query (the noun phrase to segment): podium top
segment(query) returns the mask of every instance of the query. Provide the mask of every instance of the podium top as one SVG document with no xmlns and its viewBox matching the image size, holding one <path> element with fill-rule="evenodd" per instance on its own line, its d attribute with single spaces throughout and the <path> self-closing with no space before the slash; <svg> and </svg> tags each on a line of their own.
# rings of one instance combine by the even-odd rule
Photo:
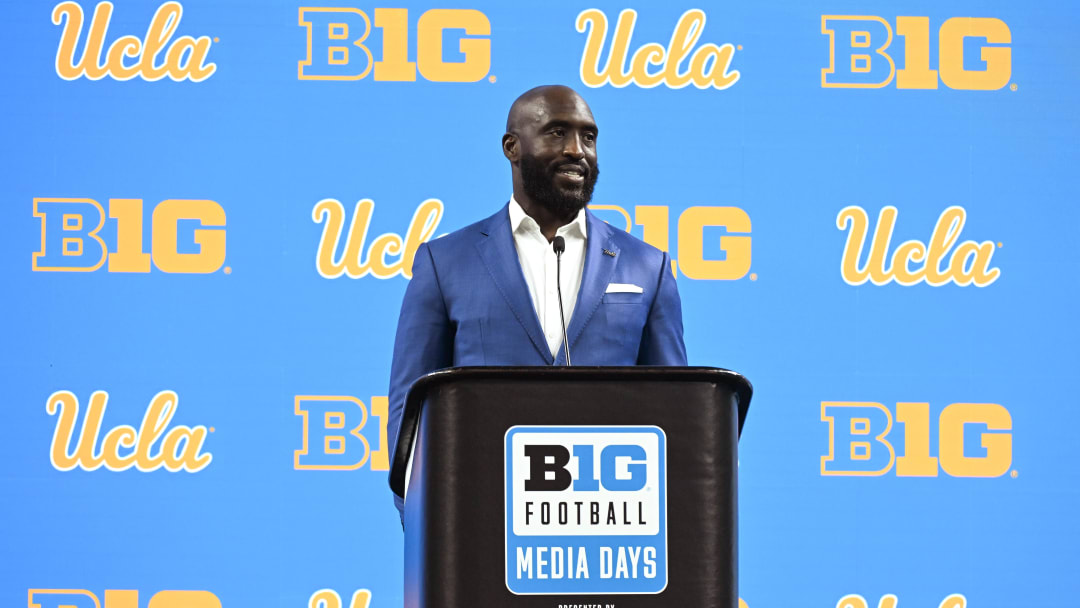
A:
<svg viewBox="0 0 1080 608">
<path fill-rule="evenodd" d="M 710 383 L 723 386 L 735 394 L 738 413 L 738 432 L 741 433 L 752 395 L 752 386 L 746 378 L 735 372 L 725 369 L 704 367 L 626 366 L 628 367 L 567 366 L 503 367 L 485 366 L 448 368 L 430 373 L 417 380 L 408 392 L 391 464 L 390 486 L 397 495 L 404 496 L 406 471 L 424 400 L 436 388 L 458 381 L 510 380 L 552 382 L 576 382 L 605 381 L 626 383 L 663 381 L 670 382 Z"/>
</svg>

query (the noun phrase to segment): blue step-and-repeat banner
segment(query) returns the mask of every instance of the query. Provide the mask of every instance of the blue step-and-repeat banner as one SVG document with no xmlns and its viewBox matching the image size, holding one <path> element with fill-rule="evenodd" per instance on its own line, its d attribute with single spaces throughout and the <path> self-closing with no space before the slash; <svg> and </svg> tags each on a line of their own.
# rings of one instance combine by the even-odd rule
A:
<svg viewBox="0 0 1080 608">
<path fill-rule="evenodd" d="M 603 172 L 591 206 L 601 218 L 671 252 L 683 301 L 689 362 L 739 370 L 757 389 L 740 447 L 740 598 L 749 608 L 995 608 L 1079 606 L 1080 476 L 1076 467 L 1080 325 L 1077 320 L 1080 135 L 1080 11 L 1074 3 L 871 1 L 656 3 L 461 2 L 414 3 L 33 0 L 0 5 L 3 94 L 0 268 L 0 605 L 48 608 L 381 607 L 402 605 L 402 533 L 387 485 L 387 386 L 395 324 L 417 245 L 494 213 L 512 193 L 508 166 L 499 149 L 506 113 L 515 96 L 538 84 L 563 83 L 580 90 L 596 116 Z"/>
</svg>

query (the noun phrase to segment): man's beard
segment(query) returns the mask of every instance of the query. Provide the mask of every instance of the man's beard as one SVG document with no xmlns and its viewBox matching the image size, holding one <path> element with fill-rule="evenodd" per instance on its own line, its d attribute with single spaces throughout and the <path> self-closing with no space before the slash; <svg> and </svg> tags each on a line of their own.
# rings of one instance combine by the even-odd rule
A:
<svg viewBox="0 0 1080 608">
<path fill-rule="evenodd" d="M 590 201 L 599 173 L 598 164 L 592 164 L 582 186 L 578 188 L 564 189 L 555 185 L 555 171 L 531 156 L 523 156 L 520 161 L 520 166 L 524 190 L 532 200 L 542 205 L 560 217 L 574 217 Z"/>
</svg>

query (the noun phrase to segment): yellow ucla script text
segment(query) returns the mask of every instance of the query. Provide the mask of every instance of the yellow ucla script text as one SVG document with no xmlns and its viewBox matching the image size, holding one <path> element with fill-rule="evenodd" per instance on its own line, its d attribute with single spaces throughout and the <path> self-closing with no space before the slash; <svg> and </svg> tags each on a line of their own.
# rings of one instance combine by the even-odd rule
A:
<svg viewBox="0 0 1080 608">
<path fill-rule="evenodd" d="M 371 415 L 377 419 L 377 447 L 372 451 L 369 440 L 361 432 L 368 422 L 368 410 L 362 400 L 349 396 L 299 395 L 294 397 L 294 413 L 302 418 L 302 435 L 301 448 L 294 451 L 294 470 L 356 470 L 370 462 L 370 470 L 379 471 L 389 470 L 388 411 L 388 400 L 386 396 L 375 396 L 371 398 Z"/>
<path fill-rule="evenodd" d="M 837 228 L 849 231 L 841 262 L 841 275 L 847 284 L 860 285 L 868 280 L 875 285 L 883 285 L 893 281 L 906 287 L 924 281 L 931 286 L 941 286 L 951 282 L 961 286 L 973 284 L 978 287 L 989 286 L 1000 276 L 1000 269 L 991 267 L 995 244 L 991 241 L 976 242 L 972 240 L 957 242 L 966 220 L 966 211 L 960 206 L 951 206 L 940 214 L 928 244 L 915 240 L 908 240 L 897 246 L 890 256 L 889 251 L 898 208 L 888 205 L 880 211 L 865 263 L 860 266 L 860 255 L 864 249 L 869 229 L 869 219 L 865 210 L 857 206 L 847 206 L 837 216 Z"/>
<path fill-rule="evenodd" d="M 863 596 L 855 594 L 850 594 L 840 599 L 835 608 L 871 608 L 871 606 Z M 958 594 L 952 594 L 941 601 L 938 608 L 967 608 L 967 602 L 965 596 Z M 893 594 L 888 594 L 881 597 L 876 608 L 898 608 L 898 597 Z"/>
<path fill-rule="evenodd" d="M 28 608 L 140 608 L 138 590 L 105 590 L 103 605 L 96 595 L 89 591 L 80 589 L 28 589 Z M 212 592 L 197 590 L 164 590 L 156 593 L 151 597 L 145 608 L 221 608 L 221 601 Z"/>
<path fill-rule="evenodd" d="M 157 81 L 167 76 L 175 81 L 189 80 L 200 82 L 210 77 L 216 70 L 216 63 L 205 63 L 212 42 L 209 36 L 181 36 L 170 42 L 181 21 L 183 9 L 179 2 L 167 2 L 159 7 L 154 15 L 143 39 L 133 35 L 120 36 L 105 50 L 105 41 L 113 10 L 113 4 L 107 1 L 101 2 L 96 6 L 79 60 L 75 60 L 84 18 L 82 7 L 72 0 L 57 4 L 52 13 L 52 22 L 56 25 L 64 24 L 55 62 L 57 75 L 66 80 L 73 80 L 84 76 L 91 80 L 98 80 L 107 76 L 123 81 L 138 77 L 148 81 Z"/>
<path fill-rule="evenodd" d="M 886 52 L 892 43 L 893 29 L 885 19 L 875 16 L 855 16 L 825 15 L 821 19 L 821 33 L 829 38 L 829 66 L 821 70 L 822 88 L 883 88 L 895 79 L 898 89 L 938 89 L 939 78 L 950 89 L 977 90 L 996 90 L 1008 85 L 1011 75 L 1011 34 L 1008 25 L 996 18 L 955 17 L 945 20 L 938 33 L 938 70 L 930 69 L 931 45 L 929 17 L 899 16 L 896 20 L 896 34 L 904 39 L 904 68 L 897 70 L 893 58 Z M 987 44 L 980 47 L 980 58 L 985 64 L 984 69 L 965 69 L 964 47 L 966 38 L 984 38 Z"/>
<path fill-rule="evenodd" d="M 306 58 L 298 63 L 298 79 L 303 80 L 361 80 L 374 70 L 374 81 L 415 81 L 417 68 L 426 80 L 437 82 L 476 82 L 488 75 L 491 61 L 490 21 L 482 12 L 470 9 L 432 9 L 421 14 L 416 24 L 416 62 L 408 61 L 410 32 L 407 8 L 374 8 L 374 27 L 382 30 L 380 60 L 374 60 L 372 51 L 364 44 L 372 30 L 372 23 L 366 12 L 353 8 L 325 7 L 300 7 L 298 24 L 306 29 Z M 444 34 L 447 30 L 463 30 L 466 37 L 459 38 L 458 49 L 463 57 L 463 61 L 443 61 Z"/>
<path fill-rule="evenodd" d="M 895 468 L 897 477 L 937 477 L 940 468 L 952 477 L 1000 477 L 1008 471 L 1012 463 L 1012 420 L 1010 412 L 998 403 L 954 403 L 944 408 L 938 418 L 938 436 L 937 457 L 931 455 L 931 420 L 929 403 L 896 403 L 895 420 L 904 426 L 904 454 L 898 457 L 888 438 L 893 425 L 893 413 L 881 403 L 867 402 L 821 402 L 821 420 L 828 425 L 828 453 L 820 458 L 822 476 L 880 476 Z M 965 428 L 969 424 L 986 428 L 979 435 L 981 455 L 971 446 L 965 446 Z"/>
<path fill-rule="evenodd" d="M 343 603 L 340 595 L 332 589 L 322 589 L 313 593 L 308 601 L 307 608 L 367 608 L 370 604 L 372 596 L 371 591 L 364 589 L 360 589 L 354 592 L 350 602 L 347 606 Z"/>
<path fill-rule="evenodd" d="M 679 217 L 677 228 L 677 261 L 672 259 L 672 272 L 679 270 L 688 278 L 703 280 L 733 280 L 742 278 L 749 273 L 751 262 L 751 219 L 745 211 L 736 207 L 695 206 L 685 209 Z M 643 240 L 663 251 L 669 251 L 669 208 L 665 206 L 638 205 L 634 207 L 634 217 L 622 206 L 606 204 L 589 206 L 593 212 L 613 211 L 621 215 L 624 222 L 623 229 L 629 233 L 635 224 L 643 227 Z M 704 232 L 705 227 L 724 227 L 728 233 L 719 237 L 719 249 L 725 253 L 725 260 L 706 259 Z"/>
<path fill-rule="evenodd" d="M 168 426 L 178 406 L 178 396 L 174 391 L 164 390 L 153 397 L 138 429 L 128 425 L 120 425 L 106 432 L 99 449 L 97 443 L 101 434 L 108 397 L 107 391 L 95 391 L 90 398 L 78 438 L 74 431 L 79 408 L 78 398 L 71 391 L 57 391 L 48 398 L 46 406 L 48 414 L 57 416 L 50 454 L 53 467 L 64 472 L 77 467 L 89 471 L 104 467 L 113 471 L 121 471 L 134 467 L 143 472 L 164 468 L 170 472 L 186 471 L 194 473 L 206 468 L 213 458 L 209 452 L 201 452 L 208 430 L 205 426 Z M 155 453 L 155 446 L 160 440 L 160 444 Z"/>
<path fill-rule="evenodd" d="M 582 11 L 576 18 L 576 30 L 581 33 L 588 32 L 580 66 L 580 80 L 589 87 L 598 87 L 608 84 L 620 88 L 632 83 L 643 88 L 652 88 L 661 84 L 676 89 L 692 84 L 699 89 L 726 89 L 738 81 L 741 72 L 730 70 L 735 48 L 730 42 L 720 46 L 710 43 L 703 44 L 690 54 L 703 32 L 706 20 L 704 11 L 697 9 L 688 10 L 680 16 L 667 47 L 655 42 L 645 44 L 631 55 L 628 71 L 626 63 L 637 15 L 634 9 L 625 9 L 619 14 L 605 66 L 600 68 L 600 57 L 607 37 L 608 23 L 606 15 L 602 10 L 593 8 Z M 680 65 L 689 60 L 689 65 L 680 72 Z"/>
<path fill-rule="evenodd" d="M 108 261 L 108 272 L 146 273 L 151 271 L 151 260 L 156 268 L 166 273 L 213 273 L 223 266 L 226 252 L 225 211 L 218 203 L 210 200 L 169 199 L 161 202 L 153 211 L 151 223 L 151 253 L 144 252 L 143 201 L 139 199 L 109 199 L 108 217 L 116 222 L 116 241 L 112 251 L 99 234 L 106 221 L 106 211 L 96 200 L 85 198 L 34 198 L 33 215 L 40 220 L 40 250 L 32 254 L 32 270 L 37 271 L 96 271 Z M 197 220 L 201 226 L 190 230 L 192 245 L 199 248 L 194 252 L 181 252 L 180 242 L 181 224 L 187 220 Z"/>
<path fill-rule="evenodd" d="M 346 237 L 343 255 L 335 261 L 335 252 L 339 247 L 346 220 L 345 208 L 339 200 L 327 198 L 320 201 L 313 207 L 312 218 L 316 223 L 325 223 L 316 256 L 316 267 L 321 277 L 333 279 L 344 275 L 354 279 L 370 275 L 380 279 L 387 279 L 400 275 L 411 279 L 413 261 L 418 247 L 433 236 L 444 211 L 443 203 L 437 199 L 427 199 L 416 209 L 404 238 L 395 233 L 384 233 L 373 239 L 365 254 L 364 249 L 375 204 L 371 199 L 360 200 L 355 206 L 351 223 Z M 387 256 L 398 256 L 396 260 L 388 261 Z"/>
</svg>

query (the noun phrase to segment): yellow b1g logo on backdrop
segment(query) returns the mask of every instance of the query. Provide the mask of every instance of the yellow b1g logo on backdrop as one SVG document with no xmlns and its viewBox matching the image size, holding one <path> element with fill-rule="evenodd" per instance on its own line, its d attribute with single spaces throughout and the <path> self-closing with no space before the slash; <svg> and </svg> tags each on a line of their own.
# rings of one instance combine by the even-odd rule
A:
<svg viewBox="0 0 1080 608">
<path fill-rule="evenodd" d="M 95 594 L 87 590 L 77 589 L 28 589 L 28 608 L 141 608 L 139 601 L 139 594 L 137 590 L 105 590 L 103 605 Z M 221 608 L 222 604 L 214 594 L 208 591 L 184 590 L 166 590 L 155 593 L 146 604 L 146 608 Z"/>
<path fill-rule="evenodd" d="M 998 477 L 1008 472 L 1012 462 L 1012 420 L 1010 412 L 1000 404 L 986 403 L 953 403 L 942 410 L 937 421 L 937 456 L 931 456 L 931 418 L 929 403 L 896 403 L 895 420 L 904 426 L 903 455 L 898 457 L 890 438 L 894 420 L 894 413 L 880 402 L 821 402 L 821 420 L 828 425 L 828 453 L 821 457 L 821 474 L 825 476 L 881 476 L 895 468 L 896 475 L 902 477 L 938 477 L 939 467 L 952 477 Z M 968 440 L 974 439 L 977 431 L 978 446 L 969 444 Z"/>
<path fill-rule="evenodd" d="M 380 471 L 389 470 L 389 444 L 387 436 L 388 412 L 388 399 L 384 396 L 372 396 L 370 415 L 377 419 L 378 444 L 373 451 L 370 442 L 361 432 L 367 425 L 369 418 L 369 410 L 361 400 L 351 396 L 299 395 L 294 398 L 294 413 L 302 418 L 302 444 L 300 449 L 294 451 L 294 470 L 356 470 L 369 463 L 371 470 Z"/>
<path fill-rule="evenodd" d="M 749 273 L 751 262 L 751 219 L 744 209 L 734 207 L 693 206 L 683 211 L 677 222 L 677 253 L 672 255 L 672 273 L 679 271 L 688 278 L 702 280 L 734 280 L 742 278 Z M 621 228 L 629 232 L 635 224 L 643 227 L 643 241 L 664 251 L 669 251 L 669 208 L 664 206 L 639 205 L 634 207 L 634 217 L 620 205 L 589 205 L 590 210 L 597 212 L 613 211 L 621 215 L 624 223 Z M 705 228 L 725 228 L 727 232 L 719 237 L 719 248 L 724 255 L 723 259 L 707 258 L 705 254 Z M 756 274 L 749 274 L 752 280 L 756 280 Z"/>
<path fill-rule="evenodd" d="M 151 223 L 151 251 L 146 253 L 143 235 L 143 201 L 139 199 L 110 199 L 107 216 L 116 220 L 115 241 L 108 245 L 99 233 L 105 224 L 106 211 L 98 201 L 87 198 L 34 198 L 32 214 L 40 220 L 41 234 L 40 249 L 32 255 L 32 270 L 37 271 L 96 271 L 108 262 L 108 272 L 150 273 L 152 263 L 159 270 L 169 273 L 212 273 L 221 268 L 225 259 L 225 211 L 217 202 L 208 200 L 167 199 L 153 209 Z M 193 246 L 180 247 L 180 233 L 188 234 L 187 230 L 192 230 Z"/>
<path fill-rule="evenodd" d="M 488 75 L 491 60 L 490 21 L 481 11 L 469 9 L 431 9 L 420 15 L 414 30 L 410 27 L 408 8 L 375 8 L 373 24 L 366 12 L 356 8 L 300 7 L 298 24 L 306 29 L 306 58 L 298 63 L 298 79 L 303 80 L 362 80 L 371 72 L 375 81 L 415 81 L 417 69 L 426 80 L 437 82 L 476 82 Z M 443 40 L 444 30 L 465 30 L 457 48 L 463 57 L 460 61 L 447 61 L 444 56 Z M 376 49 L 380 55 L 377 61 L 367 41 L 373 26 L 382 30 L 381 48 Z M 409 61 L 409 40 L 413 33 L 416 39 L 416 62 Z"/>
<path fill-rule="evenodd" d="M 1011 77 L 1011 32 L 1007 24 L 996 18 L 955 17 L 942 22 L 937 37 L 937 69 L 931 69 L 930 59 L 932 54 L 929 17 L 897 16 L 895 34 L 904 38 L 904 67 L 897 71 L 893 56 L 888 51 L 893 40 L 894 30 L 887 20 L 876 16 L 854 16 L 824 15 L 821 19 L 821 33 L 829 38 L 829 66 L 821 70 L 822 88 L 882 88 L 895 80 L 898 89 L 937 89 L 939 80 L 952 89 L 975 90 L 996 90 L 1007 86 Z M 967 38 L 986 39 L 980 50 L 980 58 L 984 65 L 977 68 L 965 68 L 964 46 Z"/>
</svg>

